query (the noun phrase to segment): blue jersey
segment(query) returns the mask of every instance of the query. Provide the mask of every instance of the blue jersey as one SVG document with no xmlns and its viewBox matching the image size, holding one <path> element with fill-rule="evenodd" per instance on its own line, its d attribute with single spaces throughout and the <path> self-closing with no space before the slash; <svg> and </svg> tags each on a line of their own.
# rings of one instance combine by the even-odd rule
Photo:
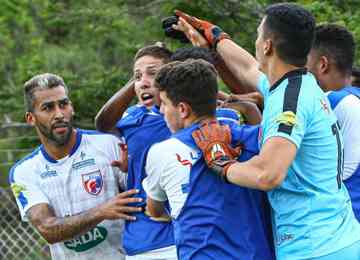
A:
<svg viewBox="0 0 360 260">
<path fill-rule="evenodd" d="M 352 206 L 356 217 L 360 222 L 360 163 L 357 168 L 351 176 L 344 181 L 344 183 L 347 188 L 352 202 Z M 335 109 L 340 102 L 347 96 L 352 94 L 353 95 L 360 99 L 360 88 L 348 86 L 338 91 L 332 91 L 328 96 L 332 109 Z M 352 131 L 359 131 L 356 129 L 352 129 Z M 353 144 L 357 146 L 357 143 Z"/>
<path fill-rule="evenodd" d="M 199 151 L 198 159 L 190 168 L 189 183 L 182 189 L 188 193 L 186 200 L 177 218 L 173 220 L 175 229 L 175 239 L 178 252 L 178 258 L 184 260 L 229 259 L 264 260 L 274 259 L 272 243 L 269 239 L 269 223 L 267 219 L 265 193 L 231 184 L 225 183 L 220 177 L 215 175 L 206 165 Z M 258 127 L 240 126 L 230 123 L 232 130 L 233 144 L 242 143 L 244 147 L 241 160 L 249 159 L 258 152 Z M 178 132 L 172 136 L 193 149 L 198 149 L 191 135 L 199 125 L 195 124 Z"/>
<path fill-rule="evenodd" d="M 117 126 L 121 134 L 125 138 L 128 148 L 128 172 L 127 189 L 137 188 L 140 192 L 137 196 L 143 199 L 143 203 L 135 203 L 139 206 L 145 208 L 146 194 L 141 184 L 146 175 L 144 170 L 144 166 L 146 161 L 145 155 L 147 150 L 153 144 L 165 140 L 171 135 L 162 116 L 156 106 L 150 112 L 145 106 L 133 106 L 128 109 L 125 117 L 118 121 Z M 153 221 L 142 212 L 133 214 L 138 219 L 135 221 L 126 221 L 125 226 L 123 240 L 123 245 L 128 255 L 134 255 L 156 249 L 167 247 L 174 244 L 173 227 L 171 223 Z"/>
<path fill-rule="evenodd" d="M 127 189 L 137 188 L 140 192 L 137 196 L 142 198 L 144 202 L 135 205 L 145 208 L 146 194 L 142 186 L 142 182 L 146 175 L 144 167 L 146 160 L 146 155 L 148 150 L 151 145 L 169 138 L 171 134 L 162 115 L 157 107 L 153 107 L 150 111 L 144 106 L 132 106 L 126 112 L 126 116 L 117 122 L 117 127 L 121 134 L 125 139 L 128 146 L 128 174 Z M 155 222 L 142 212 L 134 214 L 138 219 L 135 221 L 126 221 L 125 225 L 123 245 L 128 255 L 133 255 L 169 246 L 174 244 L 173 227 L 171 223 Z M 221 120 L 226 120 L 233 123 L 238 122 L 239 118 L 235 111 L 231 109 L 218 109 L 215 114 Z"/>
<path fill-rule="evenodd" d="M 326 96 L 318 86 L 314 77 L 304 69 L 298 69 L 286 74 L 270 87 L 265 75 L 261 78 L 258 87 L 264 97 L 264 108 L 262 125 L 263 129 L 262 144 L 272 137 L 277 136 L 285 138 L 297 146 L 297 155 L 288 170 L 286 178 L 280 186 L 267 193 L 272 209 L 274 238 L 276 246 L 277 259 L 309 259 L 336 252 L 360 240 L 360 226 L 354 217 L 348 193 L 341 180 L 343 148 L 341 135 L 336 122 L 336 118 L 328 103 Z"/>
</svg>

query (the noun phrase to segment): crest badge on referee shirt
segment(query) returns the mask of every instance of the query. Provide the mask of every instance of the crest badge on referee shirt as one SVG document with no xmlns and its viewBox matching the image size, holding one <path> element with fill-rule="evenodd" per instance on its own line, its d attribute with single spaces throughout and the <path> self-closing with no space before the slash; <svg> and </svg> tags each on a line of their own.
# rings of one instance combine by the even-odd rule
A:
<svg viewBox="0 0 360 260">
<path fill-rule="evenodd" d="M 96 170 L 98 171 L 89 172 L 91 173 L 82 174 L 82 179 L 83 185 L 86 191 L 87 192 L 92 195 L 98 195 L 101 191 L 103 187 L 103 178 L 101 173 L 100 170 Z"/>
</svg>

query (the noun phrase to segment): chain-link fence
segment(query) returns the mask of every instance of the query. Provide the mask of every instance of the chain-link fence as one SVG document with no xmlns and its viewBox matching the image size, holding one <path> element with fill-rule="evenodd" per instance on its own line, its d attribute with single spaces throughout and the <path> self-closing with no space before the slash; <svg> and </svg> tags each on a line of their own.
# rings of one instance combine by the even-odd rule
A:
<svg viewBox="0 0 360 260">
<path fill-rule="evenodd" d="M 9 188 L 5 189 L 0 187 L 0 259 L 13 260 L 21 260 L 25 259 L 32 260 L 40 260 L 50 259 L 48 247 L 46 243 L 36 231 L 29 223 L 23 222 L 21 220 L 15 200 Z"/>
</svg>

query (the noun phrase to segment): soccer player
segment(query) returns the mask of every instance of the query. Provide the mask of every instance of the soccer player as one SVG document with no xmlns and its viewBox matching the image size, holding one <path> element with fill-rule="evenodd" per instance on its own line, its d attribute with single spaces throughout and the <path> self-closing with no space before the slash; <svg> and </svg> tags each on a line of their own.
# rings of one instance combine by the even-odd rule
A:
<svg viewBox="0 0 360 260">
<path fill-rule="evenodd" d="M 266 190 L 272 209 L 274 235 L 277 259 L 314 259 L 318 260 L 341 259 L 360 259 L 360 225 L 355 218 L 348 193 L 341 179 L 342 173 L 342 138 L 336 123 L 336 118 L 329 106 L 327 98 L 317 84 L 316 78 L 304 68 L 314 39 L 315 29 L 315 19 L 306 9 L 294 4 L 282 3 L 268 6 L 265 11 L 265 15 L 257 29 L 258 34 L 256 42 L 256 60 L 246 51 L 233 42 L 219 27 L 179 12 L 177 13 L 198 30 L 202 30 L 211 46 L 221 55 L 231 71 L 249 85 L 257 86 L 264 97 L 264 108 L 262 124 L 262 137 L 260 154 L 245 162 L 241 163 L 222 157 L 217 160 L 207 157 L 210 167 L 223 169 L 220 173 L 228 182 L 251 188 Z M 202 137 L 212 144 L 220 144 L 214 137 L 206 135 Z"/>
<path fill-rule="evenodd" d="M 125 174 L 110 165 L 114 161 L 119 160 L 119 141 L 115 136 L 73 128 L 72 123 L 74 110 L 68 95 L 68 90 L 62 78 L 56 75 L 47 73 L 38 75 L 26 82 L 24 86 L 24 93 L 27 111 L 25 115 L 27 123 L 35 127 L 42 145 L 13 166 L 9 176 L 11 187 L 16 199 L 23 220 L 29 220 L 50 245 L 52 259 L 124 259 L 118 239 L 123 229 L 123 221 L 119 219 L 136 220 L 128 213 L 137 212 L 142 209 L 130 206 L 126 204 L 138 202 L 139 198 L 130 198 L 138 192 L 134 189 L 119 194 L 119 186 L 124 184 Z"/>
<path fill-rule="evenodd" d="M 331 106 L 338 120 L 343 137 L 344 145 L 344 169 L 342 177 L 351 197 L 353 210 L 358 220 L 360 220 L 360 135 L 357 133 L 360 126 L 360 89 L 356 87 L 352 87 L 349 83 L 351 76 L 355 51 L 355 42 L 353 36 L 345 27 L 333 24 L 325 24 L 316 27 L 316 35 L 315 40 L 308 58 L 307 68 L 315 75 L 320 86 L 324 91 L 328 91 L 328 97 Z"/>
<path fill-rule="evenodd" d="M 166 214 L 166 202 L 170 205 L 174 226 L 175 240 L 179 259 L 187 260 L 222 259 L 263 259 L 273 259 L 271 244 L 268 240 L 266 222 L 266 214 L 263 206 L 265 193 L 225 183 L 217 176 L 211 174 L 193 140 L 192 133 L 199 125 L 209 120 L 215 120 L 215 115 L 217 99 L 217 74 L 214 67 L 204 60 L 190 60 L 182 62 L 173 62 L 163 66 L 156 76 L 155 83 L 160 92 L 161 106 L 160 110 L 163 114 L 167 125 L 173 134 L 170 139 L 153 145 L 149 150 L 146 161 L 146 170 L 147 176 L 143 182 L 143 186 L 147 193 L 147 208 L 152 216 L 157 217 Z M 228 123 L 233 127 L 233 145 L 241 144 L 242 150 L 241 159 L 246 160 L 258 151 L 258 126 L 248 126 L 240 127 L 237 123 Z"/>
<path fill-rule="evenodd" d="M 128 149 L 128 188 L 135 188 L 140 190 L 138 197 L 146 199 L 146 194 L 141 184 L 145 176 L 145 171 L 144 167 L 147 150 L 153 144 L 169 138 L 171 134 L 159 110 L 160 103 L 158 90 L 153 85 L 154 77 L 159 68 L 170 60 L 171 52 L 162 45 L 153 45 L 147 46 L 139 50 L 134 59 L 134 83 L 126 86 L 118 91 L 103 107 L 99 112 L 96 118 L 96 127 L 102 131 L 111 131 L 121 135 L 125 139 Z M 176 258 L 176 250 L 174 243 L 173 227 L 170 219 L 162 218 L 155 219 L 146 215 L 146 212 L 137 213 L 137 221 L 131 222 L 126 222 L 124 234 L 124 247 L 126 251 L 128 259 L 148 259 L 156 256 L 159 259 L 172 259 Z M 197 58 L 211 59 L 207 53 L 199 49 L 193 49 L 189 51 L 185 50 L 176 53 L 177 60 L 189 57 L 189 54 Z M 222 109 L 217 111 L 217 115 L 220 120 L 228 120 L 239 121 L 239 117 L 233 110 L 227 109 Z M 139 99 L 139 104 L 129 107 L 124 114 L 125 109 L 130 103 L 135 96 Z M 145 207 L 145 203 L 140 203 L 140 207 Z"/>
<path fill-rule="evenodd" d="M 145 208 L 146 196 L 145 192 L 142 187 L 141 183 L 145 175 L 143 167 L 144 163 L 144 156 L 149 146 L 156 142 L 164 140 L 170 136 L 170 132 L 167 127 L 159 110 L 158 106 L 153 106 L 159 104 L 159 95 L 157 90 L 153 85 L 153 81 L 156 73 L 161 66 L 168 62 L 172 53 L 165 47 L 157 44 L 144 47 L 137 52 L 134 59 L 133 74 L 133 82 L 122 88 L 105 104 L 96 117 L 96 127 L 102 131 L 112 131 L 124 138 L 128 149 L 128 170 L 127 189 L 135 188 L 140 191 L 137 197 L 142 198 L 143 202 L 137 204 L 137 206 Z M 177 259 L 174 241 L 173 226 L 169 219 L 159 218 L 155 219 L 148 216 L 143 211 L 136 214 L 137 221 L 126 221 L 124 230 L 123 243 L 128 259 L 138 260 L 145 259 L 159 259 L 170 260 Z M 139 99 L 139 103 L 126 109 L 135 96 Z"/>
</svg>

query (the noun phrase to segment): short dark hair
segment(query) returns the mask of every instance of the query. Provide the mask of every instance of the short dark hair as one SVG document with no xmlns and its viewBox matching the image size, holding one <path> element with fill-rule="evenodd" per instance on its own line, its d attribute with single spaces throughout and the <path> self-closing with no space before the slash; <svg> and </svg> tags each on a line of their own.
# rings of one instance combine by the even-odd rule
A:
<svg viewBox="0 0 360 260">
<path fill-rule="evenodd" d="M 270 36 L 272 40 L 278 56 L 284 62 L 299 67 L 306 66 L 307 58 L 312 46 L 315 34 L 315 19 L 311 13 L 299 5 L 290 3 L 280 3 L 268 6 L 265 11 L 264 32 L 266 37 Z"/>
<path fill-rule="evenodd" d="M 217 73 L 213 65 L 201 59 L 188 59 L 183 62 L 177 61 L 171 62 L 161 67 L 155 78 L 155 85 L 160 91 L 164 91 L 173 104 L 177 106 L 180 102 L 184 102 L 190 105 L 194 113 L 198 116 L 213 116 L 215 113 L 218 88 L 217 81 Z"/>
<path fill-rule="evenodd" d="M 355 53 L 355 42 L 352 34 L 344 27 L 339 25 L 333 24 L 324 24 L 316 27 L 316 34 L 314 43 L 312 48 L 317 52 L 314 53 L 318 56 L 325 56 L 331 59 L 335 64 L 338 70 L 346 75 L 350 75 L 352 70 Z"/>
<path fill-rule="evenodd" d="M 68 93 L 68 89 L 65 83 L 64 82 L 63 78 L 57 75 L 49 73 L 43 73 L 45 74 L 40 74 L 33 77 L 24 84 L 24 98 L 26 111 L 29 112 L 33 111 L 34 99 L 34 92 L 41 90 L 55 88 L 61 86 L 65 88 L 66 93 Z"/>
<path fill-rule="evenodd" d="M 168 63 L 172 54 L 172 52 L 166 47 L 164 43 L 159 42 L 155 43 L 156 44 L 146 46 L 140 49 L 136 54 L 134 58 L 134 62 L 138 60 L 140 58 L 144 56 L 150 56 L 163 60 L 163 63 Z"/>
<path fill-rule="evenodd" d="M 215 65 L 215 57 L 216 53 L 206 48 L 200 47 L 184 47 L 176 50 L 172 55 L 170 60 L 173 61 L 184 61 L 187 59 L 202 59 L 214 65 Z"/>
<path fill-rule="evenodd" d="M 356 67 L 353 67 L 352 71 L 352 75 L 353 79 L 351 83 L 353 86 L 357 86 L 360 87 L 360 68 Z"/>
</svg>

